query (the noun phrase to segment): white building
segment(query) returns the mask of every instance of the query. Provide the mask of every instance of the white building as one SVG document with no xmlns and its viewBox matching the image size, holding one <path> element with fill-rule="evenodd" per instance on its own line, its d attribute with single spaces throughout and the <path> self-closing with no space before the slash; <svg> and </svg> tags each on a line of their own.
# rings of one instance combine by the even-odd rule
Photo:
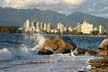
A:
<svg viewBox="0 0 108 72">
<path fill-rule="evenodd" d="M 81 32 L 85 34 L 90 34 L 93 30 L 93 24 L 87 23 L 89 22 L 84 21 L 81 25 Z"/>
<path fill-rule="evenodd" d="M 73 28 L 72 27 L 68 27 L 68 31 L 71 32 L 73 31 Z"/>
<path fill-rule="evenodd" d="M 48 33 L 51 32 L 51 24 L 49 22 L 47 25 L 47 31 Z"/>
<path fill-rule="evenodd" d="M 78 21 L 77 26 L 77 32 L 81 32 L 81 25 Z"/>
<path fill-rule="evenodd" d="M 40 32 L 39 26 L 39 22 L 36 22 L 36 32 Z"/>
<path fill-rule="evenodd" d="M 42 31 L 44 27 L 44 23 L 42 21 L 40 24 L 40 28 Z"/>
<path fill-rule="evenodd" d="M 93 31 L 98 31 L 98 28 L 96 27 L 94 27 Z"/>
<path fill-rule="evenodd" d="M 36 30 L 36 22 L 34 21 L 32 21 L 30 29 L 31 32 L 35 32 Z"/>
<path fill-rule="evenodd" d="M 64 26 L 65 28 L 64 24 L 60 23 L 58 23 L 58 29 L 59 29 L 61 34 L 63 34 L 64 30 Z"/>
<path fill-rule="evenodd" d="M 57 29 L 60 29 L 60 24 L 62 23 L 58 23 L 57 25 Z"/>
<path fill-rule="evenodd" d="M 30 30 L 30 21 L 31 20 L 27 19 L 24 25 L 25 32 L 29 32 Z"/>
<path fill-rule="evenodd" d="M 99 25 L 99 33 L 102 34 L 105 32 L 105 26 L 101 25 Z"/>
<path fill-rule="evenodd" d="M 45 22 L 44 24 L 43 27 L 44 25 L 43 30 L 46 31 L 47 29 L 47 24 Z"/>
</svg>

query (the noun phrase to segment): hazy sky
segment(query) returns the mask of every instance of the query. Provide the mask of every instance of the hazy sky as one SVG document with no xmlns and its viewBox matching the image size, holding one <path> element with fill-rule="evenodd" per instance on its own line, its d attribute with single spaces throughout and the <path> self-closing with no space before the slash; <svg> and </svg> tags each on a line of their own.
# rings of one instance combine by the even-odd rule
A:
<svg viewBox="0 0 108 72">
<path fill-rule="evenodd" d="M 38 8 L 43 10 L 47 10 L 45 9 L 56 11 L 60 13 L 70 14 L 70 13 L 74 12 L 78 11 L 76 12 L 80 11 L 86 13 L 88 13 L 94 15 L 108 18 L 108 0 L 0 0 L 0 5 L 3 7 L 9 7 L 21 9 L 26 8 Z"/>
</svg>

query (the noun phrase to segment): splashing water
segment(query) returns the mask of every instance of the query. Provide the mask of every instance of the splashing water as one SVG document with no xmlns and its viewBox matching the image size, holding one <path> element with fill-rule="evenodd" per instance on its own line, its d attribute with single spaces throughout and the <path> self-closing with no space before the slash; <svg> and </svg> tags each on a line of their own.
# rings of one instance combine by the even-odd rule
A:
<svg viewBox="0 0 108 72">
<path fill-rule="evenodd" d="M 27 45 L 22 43 L 20 46 L 13 48 L 15 47 L 5 48 L 0 49 L 0 60 L 9 60 L 17 58 L 28 58 L 29 56 L 29 58 L 34 56 L 38 53 L 37 52 L 42 46 L 45 41 L 45 39 L 43 35 L 39 33 L 38 34 L 26 35 L 25 36 L 25 40 L 29 40 L 30 41 L 30 40 L 34 40 L 37 44 L 34 44 L 36 45 L 32 48 L 28 47 Z M 34 55 L 34 53 L 35 53 L 35 54 Z M 28 43 L 29 43 L 29 42 L 28 42 Z"/>
<path fill-rule="evenodd" d="M 71 51 L 71 56 L 74 57 L 75 57 L 75 56 L 72 50 Z"/>
<path fill-rule="evenodd" d="M 7 50 L 9 49 L 6 48 L 4 48 L 0 50 L 0 60 L 8 60 L 12 58 L 11 52 Z"/>
<path fill-rule="evenodd" d="M 46 40 L 42 34 L 38 33 L 39 34 L 34 34 L 33 37 L 38 44 L 34 47 L 29 50 L 34 51 L 35 51 L 40 49 L 43 45 L 45 41 Z"/>
<path fill-rule="evenodd" d="M 88 62 L 90 62 L 88 61 L 97 57 L 93 56 L 85 56 L 81 55 L 79 56 L 75 56 L 73 52 L 71 51 L 70 55 L 68 54 L 61 54 L 45 55 L 37 55 L 37 53 L 36 53 L 39 48 L 42 47 L 42 46 L 46 39 L 45 38 L 41 33 L 37 33 L 39 34 L 26 35 L 26 40 L 23 41 L 28 43 L 32 41 L 33 41 L 33 45 L 35 40 L 36 42 L 36 43 L 34 47 L 29 47 L 24 43 L 23 43 L 19 46 L 15 48 L 13 47 L 9 48 L 11 47 L 5 47 L 7 48 L 3 47 L 4 48 L 0 49 L 0 72 L 4 72 L 6 69 L 6 72 L 34 72 L 38 71 L 39 72 L 64 72 L 68 71 L 72 72 L 76 72 L 81 69 L 86 69 L 90 70 L 91 68 L 91 67 Z M 3 60 L 9 60 L 9 62 L 5 61 Z M 18 40 L 18 39 L 19 38 L 15 39 Z M 32 43 L 28 44 L 31 45 L 31 44 Z M 90 71 L 85 71 L 88 72 Z M 10 60 L 11 59 L 13 60 Z"/>
</svg>

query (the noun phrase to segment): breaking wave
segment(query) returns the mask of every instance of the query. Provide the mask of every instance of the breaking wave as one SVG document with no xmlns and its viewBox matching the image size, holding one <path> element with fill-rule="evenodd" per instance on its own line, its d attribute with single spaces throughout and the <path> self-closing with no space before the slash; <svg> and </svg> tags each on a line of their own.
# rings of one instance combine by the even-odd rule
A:
<svg viewBox="0 0 108 72">
<path fill-rule="evenodd" d="M 86 56 L 82 55 L 76 56 L 71 52 L 71 54 L 61 54 L 45 55 L 37 55 L 37 53 L 39 49 L 39 47 L 41 47 L 47 38 L 41 34 L 39 32 L 38 34 L 26 35 L 23 36 L 23 38 L 19 39 L 16 37 L 10 38 L 9 40 L 9 37 L 11 37 L 10 35 L 7 40 L 7 38 L 1 38 L 4 36 L 0 37 L 0 39 L 2 39 L 4 40 L 0 42 L 1 43 L 3 43 L 2 47 L 6 41 L 6 44 L 4 45 L 8 44 L 8 46 L 10 46 L 15 45 L 15 47 L 4 47 L 0 48 L 0 72 L 5 72 L 1 70 L 3 70 L 9 68 L 11 68 L 12 67 L 12 70 L 8 71 L 11 72 L 23 72 L 23 68 L 24 68 L 26 72 L 30 72 L 30 69 L 33 72 L 37 72 L 35 71 L 42 72 L 67 72 L 65 71 L 69 69 L 73 71 L 71 72 L 77 72 L 79 68 L 80 69 L 84 69 L 84 68 L 89 70 L 92 67 L 90 67 L 88 62 L 90 62 L 88 61 L 95 58 L 99 58 L 98 57 L 92 56 Z M 81 40 L 77 38 L 77 40 L 75 40 L 78 45 L 79 43 L 79 46 L 85 45 L 86 41 L 81 38 Z M 99 38 L 98 38 L 96 42 L 99 41 L 103 40 Z M 16 44 L 17 42 L 18 46 L 16 46 L 15 42 Z M 43 64 L 41 65 L 37 65 L 35 64 Z M 17 67 L 14 66 L 17 66 L 19 65 L 21 66 Z M 14 40 L 13 42 L 10 40 Z M 83 41 L 85 42 L 83 45 Z M 6 61 L 9 60 L 10 62 Z M 13 68 L 15 67 L 15 69 L 13 69 Z M 73 39 L 75 39 L 74 37 Z M 88 37 L 87 39 L 89 39 Z M 90 40 L 92 40 L 91 38 Z M 88 72 L 87 70 L 86 72 Z M 20 41 L 21 40 L 23 41 Z M 93 44 L 94 46 L 94 43 Z M 85 47 L 86 49 L 86 46 Z"/>
</svg>

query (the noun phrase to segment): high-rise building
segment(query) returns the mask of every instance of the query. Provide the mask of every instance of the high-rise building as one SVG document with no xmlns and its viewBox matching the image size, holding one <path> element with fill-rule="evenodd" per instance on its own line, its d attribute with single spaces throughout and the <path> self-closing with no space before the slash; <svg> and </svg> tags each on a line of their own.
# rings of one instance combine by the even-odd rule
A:
<svg viewBox="0 0 108 72">
<path fill-rule="evenodd" d="M 62 23 L 58 23 L 57 25 L 57 29 L 60 29 L 60 24 Z"/>
<path fill-rule="evenodd" d="M 36 32 L 40 32 L 39 26 L 39 22 L 36 22 Z"/>
<path fill-rule="evenodd" d="M 59 29 L 61 34 L 63 34 L 64 30 L 64 26 L 65 28 L 64 24 L 60 23 L 58 23 L 58 29 Z"/>
<path fill-rule="evenodd" d="M 81 25 L 78 21 L 77 26 L 77 32 L 81 32 Z"/>
<path fill-rule="evenodd" d="M 24 25 L 25 32 L 29 32 L 30 30 L 30 21 L 31 20 L 27 19 Z"/>
<path fill-rule="evenodd" d="M 40 24 L 40 28 L 42 31 L 44 27 L 44 23 L 42 21 Z"/>
<path fill-rule="evenodd" d="M 51 30 L 51 24 L 49 22 L 47 25 L 47 32 L 49 33 Z"/>
<path fill-rule="evenodd" d="M 84 21 L 82 25 L 81 23 L 81 32 L 85 34 L 90 34 L 93 30 L 93 24 L 87 23 L 89 22 Z"/>
<path fill-rule="evenodd" d="M 101 25 L 99 25 L 99 32 L 100 34 L 104 34 L 105 30 L 105 26 Z"/>
<path fill-rule="evenodd" d="M 31 24 L 30 30 L 31 28 L 31 30 L 29 31 L 34 32 L 36 31 L 36 22 L 33 20 Z"/>
<path fill-rule="evenodd" d="M 45 22 L 44 24 L 43 27 L 44 25 L 43 30 L 46 31 L 47 29 L 47 24 Z"/>
</svg>

